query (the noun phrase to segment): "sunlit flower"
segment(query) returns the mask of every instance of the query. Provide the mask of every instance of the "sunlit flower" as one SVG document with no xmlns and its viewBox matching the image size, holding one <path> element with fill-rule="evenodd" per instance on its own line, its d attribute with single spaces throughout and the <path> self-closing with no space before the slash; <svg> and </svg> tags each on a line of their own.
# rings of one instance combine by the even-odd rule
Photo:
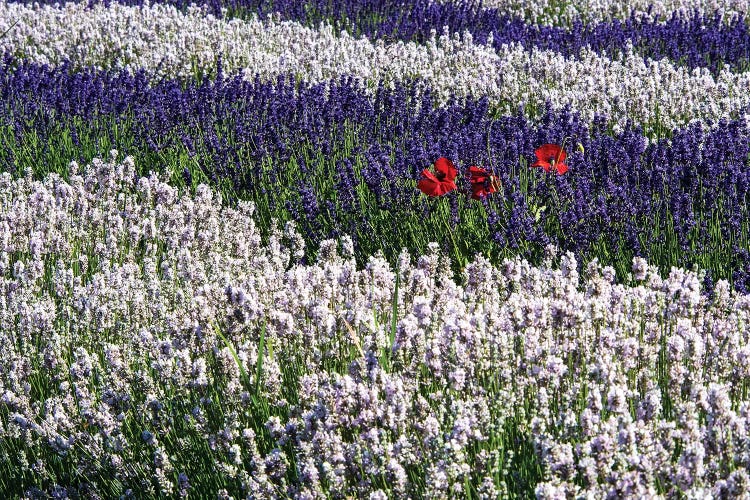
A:
<svg viewBox="0 0 750 500">
<path fill-rule="evenodd" d="M 470 166 L 468 170 L 467 176 L 471 185 L 472 193 L 471 199 L 480 199 L 499 190 L 501 186 L 500 180 L 483 168 L 475 166 Z"/>
<path fill-rule="evenodd" d="M 541 167 L 547 172 L 554 170 L 556 173 L 561 175 L 566 173 L 569 167 L 564 162 L 567 156 L 565 150 L 560 146 L 556 144 L 545 144 L 535 150 L 535 154 L 538 160 L 531 167 Z"/>
<path fill-rule="evenodd" d="M 424 193 L 429 196 L 441 196 L 458 188 L 455 183 L 457 171 L 452 162 L 446 158 L 440 157 L 434 164 L 435 171 L 434 175 L 428 168 L 422 171 L 422 178 L 418 183 L 418 188 Z"/>
</svg>

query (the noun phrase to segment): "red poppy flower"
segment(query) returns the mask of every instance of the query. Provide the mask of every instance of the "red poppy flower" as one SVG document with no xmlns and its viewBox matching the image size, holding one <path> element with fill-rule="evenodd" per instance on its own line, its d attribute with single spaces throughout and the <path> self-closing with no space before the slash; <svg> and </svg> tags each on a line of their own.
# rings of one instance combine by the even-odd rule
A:
<svg viewBox="0 0 750 500">
<path fill-rule="evenodd" d="M 486 169 L 475 166 L 470 166 L 467 173 L 468 179 L 471 185 L 472 191 L 471 199 L 479 199 L 497 191 L 500 187 L 500 182 L 497 177 L 489 173 Z"/>
<path fill-rule="evenodd" d="M 433 174 L 429 169 L 425 169 L 421 172 L 423 177 L 418 183 L 418 188 L 424 193 L 429 196 L 441 196 L 458 188 L 455 183 L 457 171 L 452 162 L 446 158 L 440 157 L 434 164 L 435 173 Z"/>
<path fill-rule="evenodd" d="M 531 167 L 542 167 L 547 173 L 554 169 L 556 173 L 561 175 L 566 173 L 569 168 L 564 162 L 567 156 L 565 150 L 557 144 L 545 144 L 535 150 L 535 154 L 538 160 Z"/>
</svg>

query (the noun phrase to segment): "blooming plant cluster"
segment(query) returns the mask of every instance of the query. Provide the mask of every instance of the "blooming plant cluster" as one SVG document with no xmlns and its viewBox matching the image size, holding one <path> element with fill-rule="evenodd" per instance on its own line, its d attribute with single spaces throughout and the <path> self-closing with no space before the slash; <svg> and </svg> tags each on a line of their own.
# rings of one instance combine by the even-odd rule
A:
<svg viewBox="0 0 750 500">
<path fill-rule="evenodd" d="M 291 222 L 264 240 L 254 224 L 252 203 L 230 208 L 205 184 L 189 197 L 153 175 L 137 178 L 132 158 L 118 162 L 114 151 L 109 161 L 96 161 L 79 172 L 75 164 L 69 183 L 52 173 L 44 181 L 0 176 L 2 239 L 0 274 L 3 291 L 0 361 L 2 489 L 17 492 L 13 477 L 29 477 L 24 495 L 153 496 L 232 492 L 263 498 L 508 496 L 534 490 L 538 496 L 740 496 L 748 494 L 750 403 L 746 394 L 750 296 L 737 294 L 722 280 L 708 299 L 696 273 L 675 269 L 665 279 L 642 259 L 634 259 L 629 284 L 615 284 L 613 269 L 592 261 L 581 275 L 575 257 L 550 248 L 542 267 L 515 258 L 495 265 L 480 257 L 465 267 L 462 286 L 449 277 L 446 258 L 435 245 L 415 260 L 405 252 L 393 267 L 377 255 L 358 268 L 349 238 L 324 242 L 317 262 L 301 264 L 302 239 Z"/>
<path fill-rule="evenodd" d="M 747 2 L 740 0 L 538 0 L 340 0 L 141 0 L 0 2 L 0 498 L 434 498 L 750 498 L 750 33 Z"/>
<path fill-rule="evenodd" d="M 441 196 L 457 189 L 455 182 L 458 171 L 451 161 L 444 157 L 440 157 L 434 164 L 434 173 L 428 169 L 424 169 L 421 174 L 422 178 L 417 185 L 420 191 L 429 196 Z M 471 190 L 471 198 L 478 200 L 498 191 L 501 186 L 500 180 L 484 168 L 472 165 L 467 170 L 467 177 Z M 557 144 L 545 144 L 535 150 L 537 160 L 531 167 L 541 167 L 547 172 L 553 171 L 561 175 L 568 171 L 568 167 L 564 162 L 567 157 L 565 150 Z"/>
<path fill-rule="evenodd" d="M 425 194 L 429 196 L 441 196 L 457 189 L 455 182 L 457 171 L 455 167 L 451 161 L 441 156 L 434 164 L 435 174 L 428 169 L 422 171 L 422 179 L 417 183 L 417 187 Z M 470 184 L 472 199 L 480 199 L 497 191 L 500 187 L 500 182 L 496 176 L 489 173 L 485 168 L 474 166 L 470 166 L 467 170 L 467 179 Z"/>
</svg>

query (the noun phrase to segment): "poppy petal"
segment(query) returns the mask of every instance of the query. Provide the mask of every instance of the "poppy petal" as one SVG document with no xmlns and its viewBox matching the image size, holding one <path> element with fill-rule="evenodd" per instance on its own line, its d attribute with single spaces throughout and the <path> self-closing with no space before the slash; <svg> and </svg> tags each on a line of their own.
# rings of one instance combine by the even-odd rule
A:
<svg viewBox="0 0 750 500">
<path fill-rule="evenodd" d="M 453 180 L 440 180 L 431 172 L 427 168 L 422 172 L 423 178 L 418 181 L 417 186 L 423 193 L 429 196 L 441 196 L 458 188 Z"/>
<path fill-rule="evenodd" d="M 431 196 L 440 196 L 444 195 L 453 190 L 457 189 L 457 187 L 453 181 L 441 181 L 434 185 Z"/>
<path fill-rule="evenodd" d="M 475 166 L 470 166 L 468 169 L 468 175 L 472 181 L 476 179 L 484 179 L 488 175 L 488 171 L 483 168 Z"/>
<path fill-rule="evenodd" d="M 452 181 L 445 181 L 441 182 L 441 186 L 443 190 L 442 194 L 445 194 L 449 192 L 457 189 L 455 182 L 451 180 Z"/>
<path fill-rule="evenodd" d="M 456 178 L 457 172 L 456 168 L 450 160 L 444 157 L 442 157 L 434 162 L 435 170 L 445 175 L 445 180 L 452 181 Z"/>
<path fill-rule="evenodd" d="M 421 174 L 424 178 L 428 179 L 433 182 L 437 183 L 440 182 L 438 178 L 428 169 L 424 169 L 421 173 Z"/>
<path fill-rule="evenodd" d="M 477 200 L 487 195 L 483 186 L 479 185 L 476 185 L 472 186 L 472 194 L 471 198 Z"/>
<path fill-rule="evenodd" d="M 558 163 L 555 165 L 556 171 L 559 175 L 562 175 L 566 173 L 569 169 L 569 167 L 564 163 Z"/>
<path fill-rule="evenodd" d="M 428 196 L 438 196 L 442 194 L 440 189 L 441 183 L 428 178 L 424 178 L 419 181 L 417 185 L 418 189 Z"/>
<path fill-rule="evenodd" d="M 559 154 L 561 158 L 557 161 L 561 161 L 566 157 L 562 156 L 564 153 L 558 144 L 549 144 L 549 143 L 541 146 L 535 150 L 535 154 L 537 158 L 541 161 L 548 162 L 552 158 L 558 159 L 557 158 Z"/>
</svg>

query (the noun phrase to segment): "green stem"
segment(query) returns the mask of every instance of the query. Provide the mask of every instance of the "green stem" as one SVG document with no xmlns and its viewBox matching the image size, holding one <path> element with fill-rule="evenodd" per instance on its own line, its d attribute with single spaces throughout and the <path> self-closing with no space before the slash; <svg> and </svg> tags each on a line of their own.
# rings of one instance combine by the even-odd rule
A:
<svg viewBox="0 0 750 500">
<path fill-rule="evenodd" d="M 448 220 L 448 216 L 443 216 L 445 217 L 441 217 L 441 220 L 446 227 L 447 231 L 452 243 L 454 255 L 456 261 L 462 269 L 465 267 L 465 260 L 459 249 L 453 233 L 453 231 Z M 447 211 L 450 212 L 450 210 Z"/>
</svg>

